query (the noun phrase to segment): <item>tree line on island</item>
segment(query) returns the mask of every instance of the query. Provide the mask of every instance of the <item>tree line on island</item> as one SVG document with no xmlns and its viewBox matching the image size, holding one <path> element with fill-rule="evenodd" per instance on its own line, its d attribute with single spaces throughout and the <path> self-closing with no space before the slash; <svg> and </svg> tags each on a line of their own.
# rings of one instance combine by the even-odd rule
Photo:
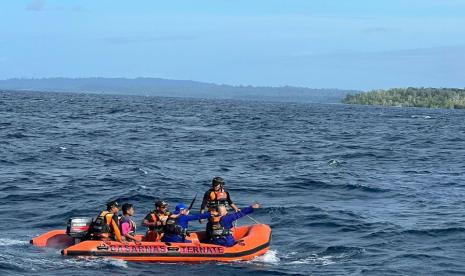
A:
<svg viewBox="0 0 465 276">
<path fill-rule="evenodd" d="M 210 99 L 229 99 L 263 101 L 292 102 L 337 103 L 349 93 L 357 93 L 361 91 L 337 89 L 316 89 L 304 87 L 281 86 L 279 87 L 240 85 L 230 85 L 210 83 L 186 80 L 177 80 L 157 78 L 104 78 L 96 77 L 94 78 L 41 78 L 37 79 L 23 78 L 19 78 L 0 80 L 0 90 L 42 91 L 49 92 L 91 93 L 98 94 L 127 95 L 174 97 L 205 98 Z"/>
<path fill-rule="evenodd" d="M 373 90 L 365 93 L 349 94 L 341 101 L 346 104 L 376 105 L 389 106 L 414 107 L 439 108 L 458 109 L 465 109 L 465 89 L 451 88 L 396 88 L 384 90 Z"/>
</svg>

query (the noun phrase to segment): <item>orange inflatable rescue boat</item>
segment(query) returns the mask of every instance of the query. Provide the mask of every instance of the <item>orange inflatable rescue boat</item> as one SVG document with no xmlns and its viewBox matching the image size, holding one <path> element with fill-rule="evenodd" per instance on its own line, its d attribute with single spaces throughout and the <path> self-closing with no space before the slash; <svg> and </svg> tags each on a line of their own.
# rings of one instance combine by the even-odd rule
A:
<svg viewBox="0 0 465 276">
<path fill-rule="evenodd" d="M 255 225 L 238 227 L 234 229 L 234 236 L 237 242 L 233 247 L 226 247 L 200 242 L 205 239 L 205 231 L 192 232 L 188 238 L 193 243 L 176 243 L 144 241 L 143 235 L 138 235 L 142 238 L 142 242 L 137 243 L 133 242 L 124 243 L 113 241 L 88 240 L 82 241 L 74 236 L 69 234 L 69 230 L 54 230 L 46 233 L 35 238 L 30 241 L 33 245 L 40 247 L 51 247 L 63 249 L 62 254 L 68 256 L 96 256 L 116 258 L 128 261 L 149 262 L 198 262 L 213 261 L 226 262 L 251 260 L 256 257 L 265 254 L 269 249 L 271 238 L 271 230 L 269 226 L 264 224 L 257 224 Z"/>
</svg>

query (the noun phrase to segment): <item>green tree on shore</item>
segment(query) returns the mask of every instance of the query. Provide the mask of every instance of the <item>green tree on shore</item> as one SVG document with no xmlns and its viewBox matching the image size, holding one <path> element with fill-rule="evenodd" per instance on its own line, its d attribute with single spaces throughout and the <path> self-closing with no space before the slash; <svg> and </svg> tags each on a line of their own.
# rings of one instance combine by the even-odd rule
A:
<svg viewBox="0 0 465 276">
<path fill-rule="evenodd" d="M 365 93 L 361 93 L 353 95 L 347 95 L 342 101 L 343 103 L 350 104 L 373 105 L 393 106 L 412 107 L 418 107 L 460 109 L 465 109 L 465 89 L 451 88 L 397 88 L 385 90 L 373 90 Z"/>
</svg>

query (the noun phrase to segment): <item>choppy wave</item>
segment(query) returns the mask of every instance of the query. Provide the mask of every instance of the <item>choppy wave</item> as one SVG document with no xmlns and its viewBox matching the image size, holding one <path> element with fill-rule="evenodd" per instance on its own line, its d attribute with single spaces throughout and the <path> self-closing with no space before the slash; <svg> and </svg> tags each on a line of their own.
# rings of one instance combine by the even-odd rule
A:
<svg viewBox="0 0 465 276">
<path fill-rule="evenodd" d="M 21 246 L 29 244 L 29 241 L 19 240 L 12 239 L 6 238 L 0 238 L 0 247 L 18 246 Z"/>
<path fill-rule="evenodd" d="M 0 92 L 0 130 L 0 222 L 0 274 L 39 274 L 58 275 L 71 271 L 79 275 L 114 274 L 209 274 L 214 273 L 241 275 L 250 274 L 359 275 L 416 275 L 426 264 L 433 275 L 465 274 L 462 250 L 465 246 L 465 215 L 460 208 L 465 202 L 465 167 L 463 163 L 465 144 L 463 124 L 465 116 L 461 110 L 433 110 L 335 105 L 265 103 L 255 102 L 22 92 L 18 93 Z M 192 212 L 199 212 L 201 195 L 209 188 L 212 176 L 224 176 L 233 201 L 241 208 L 258 201 L 264 206 L 250 217 L 271 225 L 273 233 L 270 252 L 250 262 L 221 265 L 207 263 L 191 265 L 130 263 L 109 259 L 63 258 L 57 250 L 38 249 L 26 243 L 29 238 L 52 229 L 64 228 L 69 216 L 94 216 L 105 207 L 105 201 L 114 200 L 136 204 L 135 220 L 139 223 L 158 198 L 168 200 L 171 208 L 181 202 L 189 204 L 197 192 L 198 197 Z M 206 225 L 190 222 L 193 229 L 203 229 Z M 243 217 L 239 224 L 252 224 L 252 220 Z"/>
<path fill-rule="evenodd" d="M 344 262 L 349 261 L 357 255 L 364 254 L 365 250 L 361 248 L 355 248 L 340 246 L 330 247 L 324 251 L 316 254 L 312 254 L 308 256 L 302 258 L 298 258 L 295 260 L 289 261 L 288 264 L 293 265 L 319 265 L 323 266 L 332 265 Z"/>
<path fill-rule="evenodd" d="M 465 233 L 465 228 L 459 227 L 452 227 L 448 228 L 424 229 L 414 229 L 398 230 L 394 229 L 390 231 L 383 230 L 372 233 L 366 236 L 372 238 L 394 236 L 412 236 L 416 238 L 435 237 L 445 237 L 449 236 L 452 237 L 452 235 L 461 234 Z"/>
</svg>

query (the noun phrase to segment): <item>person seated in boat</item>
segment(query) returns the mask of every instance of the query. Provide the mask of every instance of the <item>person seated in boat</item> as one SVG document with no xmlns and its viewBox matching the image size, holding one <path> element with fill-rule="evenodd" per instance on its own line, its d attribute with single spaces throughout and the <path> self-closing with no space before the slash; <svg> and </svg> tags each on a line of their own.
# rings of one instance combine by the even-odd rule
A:
<svg viewBox="0 0 465 276">
<path fill-rule="evenodd" d="M 145 240 L 150 241 L 159 241 L 163 235 L 163 229 L 167 219 L 170 214 L 168 207 L 168 202 L 161 200 L 155 201 L 155 209 L 148 214 L 146 216 L 143 220 L 142 225 L 148 228 L 145 238 Z"/>
<path fill-rule="evenodd" d="M 228 214 L 226 207 L 223 205 L 218 206 L 218 214 L 213 213 L 209 220 L 206 231 L 210 239 L 210 243 L 223 246 L 228 247 L 234 246 L 236 242 L 232 234 L 233 222 L 249 214 L 253 213 L 254 209 L 260 208 L 260 204 L 256 203 L 251 206 L 234 213 Z"/>
<path fill-rule="evenodd" d="M 121 206 L 123 207 L 122 208 L 123 216 L 120 221 L 120 225 L 121 233 L 123 240 L 128 241 L 140 242 L 142 240 L 136 236 L 136 226 L 135 222 L 131 219 L 135 212 L 134 207 L 131 203 L 126 203 Z"/>
<path fill-rule="evenodd" d="M 187 206 L 181 203 L 177 205 L 175 210 L 173 214 L 169 216 L 164 227 L 164 235 L 162 238 L 162 242 L 172 242 L 191 243 L 191 241 L 185 238 L 189 235 L 188 230 L 188 226 L 189 221 L 204 219 L 210 218 L 211 214 L 210 212 L 206 212 L 202 214 L 189 214 L 189 210 Z"/>
<path fill-rule="evenodd" d="M 94 220 L 90 228 L 89 234 L 91 239 L 104 240 L 114 240 L 122 242 L 122 238 L 121 233 L 119 227 L 119 221 L 118 214 L 120 206 L 117 201 L 111 201 L 107 203 L 107 210 L 100 213 L 98 217 Z"/>
</svg>

